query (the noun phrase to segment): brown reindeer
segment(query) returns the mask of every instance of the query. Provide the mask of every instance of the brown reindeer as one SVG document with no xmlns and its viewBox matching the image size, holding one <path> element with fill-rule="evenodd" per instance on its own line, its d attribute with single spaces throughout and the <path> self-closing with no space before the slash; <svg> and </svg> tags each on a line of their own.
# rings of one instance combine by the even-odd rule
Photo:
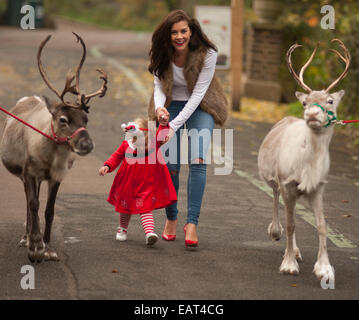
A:
<svg viewBox="0 0 359 320">
<path fill-rule="evenodd" d="M 39 48 L 37 58 L 40 73 L 44 81 L 60 100 L 59 103 L 51 102 L 45 97 L 41 98 L 34 96 L 21 98 L 10 112 L 29 123 L 54 139 L 54 141 L 49 139 L 12 118 L 7 117 L 1 143 L 1 159 L 5 167 L 13 174 L 20 178 L 24 184 L 27 206 L 26 232 L 19 245 L 28 247 L 28 256 L 31 262 L 46 260 L 59 260 L 56 252 L 49 247 L 56 198 L 59 187 L 62 180 L 74 161 L 72 151 L 82 156 L 91 152 L 94 146 L 86 127 L 88 120 L 87 114 L 89 110 L 88 102 L 95 96 L 103 97 L 107 89 L 107 74 L 99 69 L 103 83 L 101 89 L 89 95 L 81 94 L 79 86 L 80 72 L 86 57 L 86 47 L 81 37 L 74 33 L 83 50 L 83 54 L 75 75 L 67 74 L 65 87 L 61 95 L 51 84 L 43 68 L 41 61 L 42 50 L 51 37 L 50 35 L 42 42 Z M 41 233 L 38 213 L 39 205 L 39 194 L 41 182 L 45 180 L 48 181 L 48 195 L 45 213 L 45 229 L 43 237 Z M 76 94 L 76 101 L 72 103 L 64 100 L 66 93 Z M 75 85 L 71 85 L 75 78 Z"/>
</svg>

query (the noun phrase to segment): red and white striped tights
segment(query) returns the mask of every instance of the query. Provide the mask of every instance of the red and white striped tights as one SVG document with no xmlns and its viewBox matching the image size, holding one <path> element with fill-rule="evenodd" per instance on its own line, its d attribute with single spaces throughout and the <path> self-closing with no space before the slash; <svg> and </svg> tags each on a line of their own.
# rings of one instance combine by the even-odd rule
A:
<svg viewBox="0 0 359 320">
<path fill-rule="evenodd" d="M 154 233 L 154 221 L 153 217 L 152 212 L 147 213 L 141 214 L 140 215 L 141 223 L 144 230 L 145 234 L 150 233 Z M 127 230 L 131 218 L 131 214 L 127 214 L 121 213 L 120 216 L 120 227 Z"/>
</svg>

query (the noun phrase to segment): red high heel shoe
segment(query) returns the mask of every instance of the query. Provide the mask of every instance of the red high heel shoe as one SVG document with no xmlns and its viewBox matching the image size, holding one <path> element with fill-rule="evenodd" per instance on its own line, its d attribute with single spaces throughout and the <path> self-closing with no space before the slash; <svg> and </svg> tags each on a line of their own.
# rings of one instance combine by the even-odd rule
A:
<svg viewBox="0 0 359 320">
<path fill-rule="evenodd" d="M 186 240 L 185 238 L 185 247 L 188 248 L 194 248 L 198 247 L 198 241 L 190 240 Z M 185 237 L 186 235 L 186 230 L 187 224 L 185 224 L 184 229 Z"/>
<path fill-rule="evenodd" d="M 173 235 L 162 233 L 162 238 L 166 241 L 174 241 L 176 239 L 176 235 Z"/>
<path fill-rule="evenodd" d="M 168 235 L 164 233 L 163 232 L 162 237 L 165 241 L 174 241 L 176 239 L 176 235 Z"/>
</svg>

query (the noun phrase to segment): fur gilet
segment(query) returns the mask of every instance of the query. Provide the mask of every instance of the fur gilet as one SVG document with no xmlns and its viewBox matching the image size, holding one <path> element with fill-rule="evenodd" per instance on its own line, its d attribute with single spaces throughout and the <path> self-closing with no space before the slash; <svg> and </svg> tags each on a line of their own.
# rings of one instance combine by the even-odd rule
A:
<svg viewBox="0 0 359 320">
<path fill-rule="evenodd" d="M 200 104 L 200 108 L 213 116 L 215 123 L 223 126 L 228 116 L 227 101 L 223 89 L 215 74 L 205 95 Z M 204 65 L 205 58 L 207 53 L 207 49 L 200 49 L 193 51 L 189 51 L 184 68 L 184 75 L 189 93 L 192 94 L 194 88 L 200 73 Z M 163 80 L 161 78 L 162 89 L 166 97 L 165 107 L 167 108 L 170 104 L 172 100 L 173 74 L 172 66 L 170 65 L 168 69 L 164 74 Z M 150 120 L 156 120 L 155 114 L 154 97 L 154 93 L 152 93 L 148 109 L 148 115 Z"/>
</svg>

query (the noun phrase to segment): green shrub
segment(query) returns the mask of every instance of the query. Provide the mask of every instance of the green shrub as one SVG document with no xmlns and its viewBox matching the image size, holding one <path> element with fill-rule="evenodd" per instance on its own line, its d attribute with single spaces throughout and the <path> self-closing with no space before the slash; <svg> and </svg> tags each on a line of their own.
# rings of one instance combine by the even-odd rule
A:
<svg viewBox="0 0 359 320">
<path fill-rule="evenodd" d="M 312 63 L 306 70 L 304 76 L 304 80 L 307 85 L 314 90 L 320 90 L 325 89 L 344 71 L 344 63 L 340 61 L 336 55 L 327 49 L 334 47 L 340 52 L 337 44 L 331 44 L 330 41 L 334 38 L 338 38 L 342 40 L 352 55 L 352 62 L 347 77 L 340 82 L 333 90 L 333 92 L 344 88 L 346 93 L 337 113 L 342 117 L 355 117 L 359 116 L 359 91 L 357 87 L 359 83 L 359 41 L 357 37 L 359 33 L 359 7 L 356 0 L 339 1 L 339 0 L 318 1 L 304 0 L 300 1 L 290 0 L 284 0 L 285 8 L 280 22 L 284 25 L 284 47 L 282 63 L 280 69 L 280 81 L 283 88 L 283 95 L 284 101 L 290 102 L 296 100 L 294 93 L 297 90 L 302 90 L 289 73 L 285 58 L 285 52 L 294 43 L 302 44 L 305 47 L 296 49 L 292 56 L 293 65 L 298 74 L 301 67 L 309 57 L 315 47 L 316 43 L 320 42 L 320 47 Z M 323 30 L 320 26 L 320 21 L 323 15 L 320 13 L 321 5 L 328 4 L 333 6 L 335 10 L 335 30 Z"/>
<path fill-rule="evenodd" d="M 298 101 L 294 101 L 294 102 L 288 104 L 287 114 L 293 116 L 300 118 L 304 117 L 303 116 L 303 108 L 302 104 Z"/>
</svg>

